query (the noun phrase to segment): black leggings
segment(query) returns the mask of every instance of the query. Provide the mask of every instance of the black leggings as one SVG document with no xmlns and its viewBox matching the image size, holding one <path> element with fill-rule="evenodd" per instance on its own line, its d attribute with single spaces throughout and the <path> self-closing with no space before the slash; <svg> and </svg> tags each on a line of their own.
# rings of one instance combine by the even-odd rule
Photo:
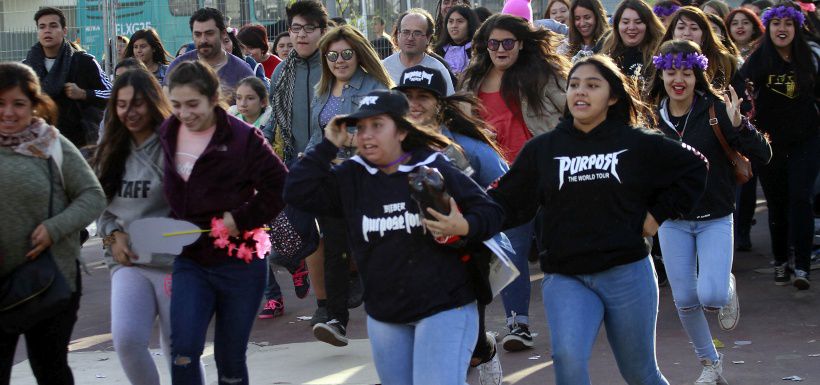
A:
<svg viewBox="0 0 820 385">
<path fill-rule="evenodd" d="M 812 205 L 814 183 L 820 166 L 820 135 L 787 148 L 773 148 L 773 157 L 768 165 L 760 167 L 760 179 L 767 202 L 769 211 L 768 215 L 772 249 L 776 262 L 780 264 L 788 261 L 789 244 L 793 245 L 795 252 L 795 268 L 806 272 L 810 272 L 810 258 L 814 235 L 814 220 Z"/>
<path fill-rule="evenodd" d="M 77 290 L 72 296 L 69 304 L 65 309 L 49 318 L 41 321 L 33 326 L 23 334 L 25 338 L 28 358 L 33 373 L 39 385 L 73 385 L 74 381 L 72 373 L 67 361 L 68 347 L 73 329 L 76 322 L 80 303 L 81 281 L 79 269 L 77 275 Z M 16 348 L 20 334 L 8 334 L 0 332 L 0 385 L 8 385 L 10 381 L 10 376 Z"/>
</svg>

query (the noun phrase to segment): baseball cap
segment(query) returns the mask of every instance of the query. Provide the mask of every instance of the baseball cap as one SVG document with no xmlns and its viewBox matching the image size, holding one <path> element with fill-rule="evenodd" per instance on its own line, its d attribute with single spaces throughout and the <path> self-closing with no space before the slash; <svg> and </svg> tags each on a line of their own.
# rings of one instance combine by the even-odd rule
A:
<svg viewBox="0 0 820 385">
<path fill-rule="evenodd" d="M 342 121 L 350 125 L 355 125 L 359 120 L 382 114 L 389 114 L 394 117 L 405 117 L 409 112 L 409 102 L 404 94 L 400 92 L 391 90 L 376 90 L 369 93 L 361 99 L 359 107 L 357 111 L 342 118 Z"/>
<path fill-rule="evenodd" d="M 412 88 L 418 88 L 430 91 L 440 98 L 447 96 L 447 86 L 442 74 L 439 70 L 434 69 L 424 66 L 419 65 L 405 69 L 400 76 L 400 81 L 398 86 L 393 89 L 401 91 Z"/>
</svg>

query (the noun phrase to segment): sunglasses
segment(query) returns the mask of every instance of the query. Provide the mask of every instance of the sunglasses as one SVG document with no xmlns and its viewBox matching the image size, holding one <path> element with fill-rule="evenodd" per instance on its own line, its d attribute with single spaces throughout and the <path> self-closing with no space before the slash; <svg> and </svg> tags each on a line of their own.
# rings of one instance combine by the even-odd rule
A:
<svg viewBox="0 0 820 385">
<path fill-rule="evenodd" d="M 336 62 L 340 57 L 346 61 L 348 61 L 352 59 L 354 55 L 355 51 L 352 49 L 345 49 L 340 52 L 334 51 L 330 51 L 325 54 L 328 61 L 332 62 Z"/>
<path fill-rule="evenodd" d="M 487 40 L 487 48 L 491 51 L 497 51 L 501 45 L 505 49 L 503 50 L 509 51 L 513 49 L 518 40 L 509 38 L 501 40 L 491 39 Z"/>
</svg>

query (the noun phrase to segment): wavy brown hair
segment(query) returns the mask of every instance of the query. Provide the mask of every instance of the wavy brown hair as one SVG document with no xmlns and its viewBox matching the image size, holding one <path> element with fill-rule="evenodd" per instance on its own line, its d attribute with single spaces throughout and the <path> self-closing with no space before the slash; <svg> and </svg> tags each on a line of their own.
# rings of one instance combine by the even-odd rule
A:
<svg viewBox="0 0 820 385">
<path fill-rule="evenodd" d="M 565 4 L 568 10 L 569 10 L 571 6 L 570 2 L 567 0 L 550 0 L 547 5 L 544 12 L 543 18 L 546 19 L 551 19 L 550 14 L 551 9 L 554 4 L 559 3 Z"/>
<path fill-rule="evenodd" d="M 560 42 L 558 35 L 544 28 L 535 29 L 531 24 L 521 17 L 503 14 L 496 14 L 487 19 L 478 30 L 473 40 L 473 53 L 471 61 L 465 72 L 460 86 L 477 94 L 482 82 L 493 66 L 487 46 L 490 34 L 496 29 L 504 30 L 513 34 L 523 45 L 514 64 L 503 73 L 501 83 L 501 93 L 505 100 L 512 101 L 523 99 L 539 113 L 546 112 L 542 94 L 549 81 L 565 79 L 570 64 L 567 58 L 556 53 L 557 46 Z M 558 111 L 563 106 L 554 106 Z"/>
<path fill-rule="evenodd" d="M 619 25 L 624 12 L 628 9 L 635 11 L 638 15 L 640 19 L 646 26 L 646 30 L 643 41 L 639 44 L 638 49 L 642 55 L 643 68 L 646 68 L 651 61 L 652 57 L 660 43 L 665 31 L 665 28 L 658 17 L 654 14 L 651 8 L 642 0 L 623 0 L 615 11 L 613 18 L 613 31 L 609 36 L 603 46 L 602 52 L 616 60 L 623 55 L 627 48 L 624 44 L 619 32 Z"/>
<path fill-rule="evenodd" d="M 110 202 L 120 187 L 125 170 L 125 163 L 131 152 L 131 135 L 128 129 L 120 119 L 117 113 L 118 94 L 123 88 L 132 87 L 134 91 L 133 101 L 142 98 L 148 108 L 148 113 L 150 117 L 149 125 L 153 131 L 167 118 L 171 115 L 171 107 L 166 96 L 156 78 L 146 70 L 137 68 L 126 71 L 115 80 L 107 106 L 107 113 L 104 120 L 104 133 L 102 141 L 97 148 L 95 156 L 91 163 L 103 188 L 106 198 Z"/>
<path fill-rule="evenodd" d="M 335 77 L 331 71 L 326 58 L 324 56 L 327 52 L 331 44 L 342 40 L 346 41 L 354 51 L 360 68 L 379 82 L 385 85 L 388 89 L 394 86 L 392 79 L 382 64 L 376 51 L 363 34 L 355 28 L 349 25 L 344 25 L 328 30 L 321 38 L 318 44 L 318 48 L 322 55 L 320 59 L 322 71 L 320 79 L 315 88 L 316 95 L 323 95 L 330 92 L 332 86 L 335 81 Z"/>
<path fill-rule="evenodd" d="M 709 67 L 707 70 L 709 77 L 716 87 L 722 89 L 728 87 L 738 68 L 738 60 L 721 42 L 715 35 L 708 19 L 704 12 L 695 7 L 689 6 L 683 6 L 673 16 L 662 41 L 666 42 L 674 39 L 674 32 L 679 21 L 683 18 L 693 21 L 697 23 L 702 32 L 703 42 L 700 47 L 703 54 L 709 60 Z"/>
<path fill-rule="evenodd" d="M 29 67 L 21 63 L 15 62 L 0 62 L 0 92 L 4 92 L 12 89 L 17 86 L 31 102 L 34 115 L 43 119 L 49 124 L 53 125 L 57 123 L 58 117 L 58 108 L 52 99 L 46 93 L 42 92 L 39 79 L 35 72 Z"/>
</svg>

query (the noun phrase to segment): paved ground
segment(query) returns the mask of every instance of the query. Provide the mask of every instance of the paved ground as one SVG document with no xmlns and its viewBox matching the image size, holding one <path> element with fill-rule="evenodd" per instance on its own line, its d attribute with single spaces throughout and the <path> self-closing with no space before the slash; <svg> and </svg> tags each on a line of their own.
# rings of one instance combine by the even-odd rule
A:
<svg viewBox="0 0 820 385">
<path fill-rule="evenodd" d="M 799 376 L 804 384 L 820 384 L 820 300 L 820 275 L 815 271 L 815 285 L 811 291 L 799 292 L 792 287 L 775 287 L 770 273 L 759 273 L 754 270 L 769 267 L 769 246 L 764 207 L 759 207 L 758 224 L 753 227 L 753 252 L 736 254 L 734 268 L 738 284 L 742 313 L 739 327 L 731 332 L 720 332 L 715 317 L 709 318 L 715 335 L 726 347 L 720 349 L 726 357 L 725 376 L 732 385 L 789 384 L 782 377 Z M 337 348 L 314 341 L 309 324 L 296 317 L 311 315 L 316 304 L 312 296 L 302 300 L 296 299 L 287 273 L 283 271 L 276 274 L 285 294 L 286 312 L 285 317 L 274 320 L 258 320 L 254 326 L 248 352 L 251 384 L 376 384 L 378 380 L 371 362 L 362 308 L 352 311 L 349 327 L 350 347 Z M 91 269 L 93 275 L 84 277 L 85 292 L 69 355 L 77 384 L 127 384 L 112 347 L 108 297 L 110 284 L 107 270 L 98 264 Z M 536 344 L 535 349 L 525 352 L 501 354 L 506 384 L 555 384 L 549 349 L 549 337 L 539 290 L 542 275 L 533 264 L 530 271 L 534 290 L 531 299 L 531 322 Z M 669 288 L 661 289 L 657 352 L 661 369 L 672 384 L 692 384 L 701 371 L 677 317 Z M 593 384 L 623 384 L 603 332 L 593 351 L 590 367 Z M 17 385 L 34 384 L 25 356 L 25 346 L 21 343 L 18 348 L 11 383 Z M 488 327 L 503 333 L 504 315 L 500 300 L 488 307 Z M 209 345 L 204 359 L 209 384 L 216 384 L 216 376 L 212 350 Z M 93 263 L 100 260 L 99 240 L 91 240 L 84 250 L 84 258 Z M 153 350 L 165 384 L 170 384 L 163 356 Z M 469 384 L 478 384 L 477 372 L 470 372 Z"/>
</svg>

